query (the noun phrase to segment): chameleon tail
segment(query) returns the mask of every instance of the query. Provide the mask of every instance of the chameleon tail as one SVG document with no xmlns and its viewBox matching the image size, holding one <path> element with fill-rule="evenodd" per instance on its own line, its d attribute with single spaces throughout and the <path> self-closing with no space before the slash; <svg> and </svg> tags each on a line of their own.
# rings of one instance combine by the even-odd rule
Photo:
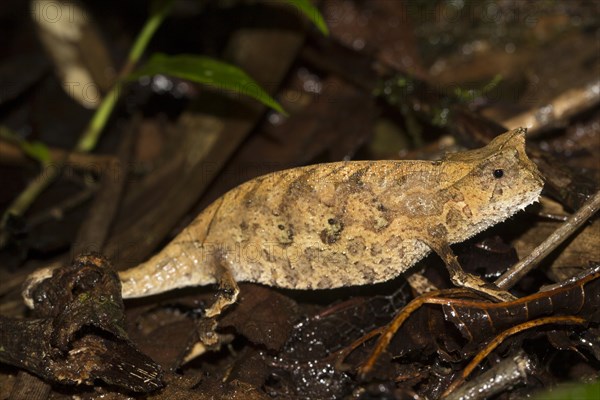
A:
<svg viewBox="0 0 600 400">
<path fill-rule="evenodd" d="M 178 288 L 211 284 L 216 282 L 214 256 L 215 250 L 206 241 L 211 222 L 219 207 L 221 201 L 216 201 L 196 217 L 197 218 L 158 253 L 145 262 L 125 271 L 121 271 L 119 275 L 122 285 L 122 292 L 123 298 L 131 298 L 147 296 Z"/>
</svg>

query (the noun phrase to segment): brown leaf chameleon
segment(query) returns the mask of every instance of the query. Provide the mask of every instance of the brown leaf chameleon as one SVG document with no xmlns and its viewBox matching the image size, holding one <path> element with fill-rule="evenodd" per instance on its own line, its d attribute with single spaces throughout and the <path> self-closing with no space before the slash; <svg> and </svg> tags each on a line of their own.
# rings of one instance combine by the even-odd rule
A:
<svg viewBox="0 0 600 400">
<path fill-rule="evenodd" d="M 544 184 L 535 165 L 525 154 L 525 129 L 519 128 L 499 136 L 483 148 L 451 154 L 439 161 L 347 161 L 301 167 L 273 173 L 251 180 L 229 191 L 209 206 L 161 251 L 146 262 L 120 273 L 123 298 L 148 296 L 183 287 L 219 283 L 224 293 L 207 312 L 208 317 L 218 315 L 224 307 L 234 302 L 238 292 L 236 282 L 252 282 L 292 289 L 322 289 L 369 284 L 389 280 L 400 275 L 433 250 L 444 258 L 454 284 L 476 288 L 500 298 L 508 293 L 489 288 L 481 279 L 463 272 L 449 246 L 467 239 L 487 228 L 506 219 L 537 200 Z M 34 306 L 26 288 L 24 295 L 29 305 Z M 33 285 L 43 273 L 31 279 Z"/>
</svg>

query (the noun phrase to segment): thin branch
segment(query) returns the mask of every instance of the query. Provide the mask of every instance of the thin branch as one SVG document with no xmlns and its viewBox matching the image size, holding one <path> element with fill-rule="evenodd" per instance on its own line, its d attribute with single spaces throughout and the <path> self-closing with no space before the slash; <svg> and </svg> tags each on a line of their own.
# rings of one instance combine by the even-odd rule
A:
<svg viewBox="0 0 600 400">
<path fill-rule="evenodd" d="M 31 229 L 49 220 L 57 220 L 62 219 L 69 210 L 73 209 L 89 200 L 98 189 L 99 185 L 93 184 L 82 190 L 82 191 L 70 196 L 63 201 L 50 208 L 46 209 L 38 214 L 32 214 L 30 218 L 28 218 L 27 225 L 28 229 Z"/>
<path fill-rule="evenodd" d="M 103 174 L 100 185 L 100 189 L 95 197 L 94 201 L 87 213 L 87 217 L 83 221 L 80 226 L 72 250 L 74 254 L 92 250 L 101 251 L 105 242 L 121 201 L 121 196 L 127 180 L 129 161 L 135 141 L 137 131 L 141 122 L 141 115 L 136 114 L 128 125 L 123 130 L 122 139 L 117 152 L 117 160 L 111 169 L 118 172 L 114 174 L 112 173 Z"/>
<path fill-rule="evenodd" d="M 528 375 L 532 373 L 534 369 L 534 364 L 528 356 L 521 350 L 517 355 L 505 359 L 501 361 L 491 369 L 473 379 L 448 395 L 444 400 L 453 400 L 464 399 L 477 400 L 489 398 L 513 387 L 519 383 L 526 381 Z"/>
<path fill-rule="evenodd" d="M 546 127 L 555 125 L 559 123 L 563 123 L 569 118 L 596 105 L 600 102 L 600 78 L 584 86 L 568 90 L 562 93 L 545 105 L 538 108 L 532 109 L 502 122 L 502 125 L 509 129 L 513 129 L 519 127 L 526 127 L 528 130 L 528 137 L 532 137 L 538 134 Z"/>
<path fill-rule="evenodd" d="M 49 148 L 50 162 L 55 163 L 64 160 L 66 164 L 75 169 L 85 171 L 96 171 L 98 168 L 103 169 L 113 164 L 117 160 L 113 155 L 105 154 L 93 154 L 73 152 L 58 148 Z M 9 142 L 0 139 L 0 159 L 3 164 L 14 165 L 26 165 L 33 162 L 31 158 L 23 151 L 21 147 L 16 144 Z"/>
<path fill-rule="evenodd" d="M 551 316 L 535 319 L 509 328 L 499 334 L 482 349 L 469 363 L 463 370 L 457 379 L 451 383 L 442 396 L 444 397 L 455 391 L 458 387 L 464 383 L 466 379 L 485 358 L 495 349 L 509 337 L 514 335 L 520 332 L 544 325 L 549 324 L 564 324 L 566 325 L 577 324 L 581 325 L 587 322 L 585 319 L 577 316 Z"/>
<path fill-rule="evenodd" d="M 585 222 L 599 210 L 600 206 L 600 190 L 590 199 L 574 214 L 526 257 L 513 266 L 494 282 L 500 289 L 508 289 L 515 285 L 519 280 L 534 268 L 543 259 L 555 249 Z"/>
</svg>

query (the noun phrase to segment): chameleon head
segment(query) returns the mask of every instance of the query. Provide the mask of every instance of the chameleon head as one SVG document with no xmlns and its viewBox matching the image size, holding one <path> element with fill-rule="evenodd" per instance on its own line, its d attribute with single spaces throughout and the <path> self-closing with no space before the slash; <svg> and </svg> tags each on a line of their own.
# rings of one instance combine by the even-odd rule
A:
<svg viewBox="0 0 600 400">
<path fill-rule="evenodd" d="M 472 223 L 481 225 L 479 231 L 506 219 L 518 211 L 538 200 L 543 187 L 543 180 L 536 166 L 528 157 L 525 151 L 525 128 L 519 128 L 498 136 L 486 146 L 482 148 L 450 155 L 446 159 L 450 161 L 463 162 L 469 166 L 469 171 L 460 181 L 457 187 L 469 200 L 468 206 L 473 214 Z"/>
</svg>

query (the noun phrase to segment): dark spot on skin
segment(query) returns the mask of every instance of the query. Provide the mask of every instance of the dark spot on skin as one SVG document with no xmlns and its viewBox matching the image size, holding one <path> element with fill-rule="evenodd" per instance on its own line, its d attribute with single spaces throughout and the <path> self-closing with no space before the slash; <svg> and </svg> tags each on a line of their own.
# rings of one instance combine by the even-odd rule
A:
<svg viewBox="0 0 600 400">
<path fill-rule="evenodd" d="M 444 225 L 440 224 L 433 226 L 428 229 L 428 232 L 431 237 L 438 239 L 443 239 L 445 240 L 448 234 L 448 230 L 447 229 Z"/>
<path fill-rule="evenodd" d="M 472 217 L 472 213 L 469 206 L 467 205 L 465 205 L 462 210 L 464 215 L 468 218 Z"/>
<path fill-rule="evenodd" d="M 336 218 L 329 218 L 327 222 L 330 225 L 324 229 L 320 233 L 320 237 L 321 241 L 325 244 L 332 244 L 338 241 L 344 228 L 344 224 Z"/>
<path fill-rule="evenodd" d="M 289 224 L 288 228 L 286 230 L 286 226 L 280 223 L 277 227 L 281 232 L 277 235 L 278 237 L 279 244 L 286 246 L 290 246 L 293 242 L 294 236 L 294 228 L 292 224 Z"/>
<path fill-rule="evenodd" d="M 400 238 L 397 236 L 393 236 L 385 242 L 386 249 L 387 248 L 391 250 L 392 249 L 396 249 L 400 244 Z"/>
<path fill-rule="evenodd" d="M 349 185 L 358 188 L 362 187 L 365 184 L 362 180 L 362 178 L 367 170 L 368 170 L 368 167 L 359 170 L 354 173 L 349 177 L 348 181 Z"/>
<path fill-rule="evenodd" d="M 261 180 L 260 177 L 253 181 L 251 188 L 246 192 L 244 196 L 243 201 L 244 206 L 248 208 L 253 207 L 253 206 L 259 204 L 260 206 L 260 201 L 257 201 L 256 194 L 260 187 L 262 182 L 262 178 Z"/>
<path fill-rule="evenodd" d="M 403 175 L 405 176 L 400 176 L 396 181 L 397 186 L 401 187 L 405 185 L 409 178 L 407 175 Z"/>
<path fill-rule="evenodd" d="M 403 259 L 405 254 L 404 249 L 403 247 L 399 247 L 397 251 L 397 255 L 398 259 Z"/>
<path fill-rule="evenodd" d="M 293 225 L 290 224 L 288 229 L 286 233 L 287 233 L 287 238 L 289 243 L 292 243 L 294 238 L 294 229 Z"/>
<path fill-rule="evenodd" d="M 332 283 L 330 278 L 325 276 L 323 276 L 318 282 L 316 286 L 317 288 L 322 289 L 332 288 Z"/>
<path fill-rule="evenodd" d="M 333 233 L 329 230 L 325 229 L 321 231 L 320 236 L 321 241 L 325 244 L 332 244 L 339 240 L 339 235 L 335 235 L 335 233 Z"/>
<path fill-rule="evenodd" d="M 239 226 L 242 231 L 244 231 L 248 229 L 248 225 L 246 221 L 242 221 Z"/>
<path fill-rule="evenodd" d="M 288 189 L 286 194 L 285 199 L 300 199 L 306 197 L 308 194 L 313 192 L 314 188 L 309 182 L 312 176 L 314 175 L 318 168 L 314 167 L 314 168 L 307 169 L 293 181 L 288 185 Z"/>
<path fill-rule="evenodd" d="M 457 202 L 464 201 L 464 195 L 458 190 L 454 191 L 453 191 L 450 196 L 453 201 Z"/>
<path fill-rule="evenodd" d="M 350 276 L 351 275 L 345 274 L 340 274 L 337 278 L 343 287 L 344 286 L 349 286 L 353 285 L 353 281 Z"/>
<path fill-rule="evenodd" d="M 293 180 L 288 184 L 285 193 L 282 197 L 280 202 L 276 209 L 279 214 L 284 214 L 286 210 L 295 208 L 294 204 L 296 204 L 299 199 L 308 199 L 314 196 L 314 187 L 309 183 L 312 177 L 318 169 L 318 167 L 311 167 L 305 169 Z M 283 176 L 287 174 L 282 174 Z"/>
<path fill-rule="evenodd" d="M 335 190 L 339 200 L 345 201 L 347 196 L 354 194 L 360 193 L 368 190 L 368 184 L 363 181 L 364 174 L 368 171 L 370 167 L 365 167 L 353 173 L 346 179 L 342 181 L 335 184 Z"/>
<path fill-rule="evenodd" d="M 350 254 L 355 255 L 355 256 L 360 255 L 365 251 L 366 247 L 364 240 L 365 239 L 359 238 L 355 238 L 351 240 L 350 239 L 348 246 L 347 245 L 347 250 Z"/>
<path fill-rule="evenodd" d="M 365 282 L 373 282 L 375 279 L 376 275 L 372 265 L 365 264 L 365 263 L 359 260 L 352 262 L 353 270 L 354 268 L 358 274 L 359 272 L 362 276 L 362 281 Z"/>
<path fill-rule="evenodd" d="M 380 259 L 378 263 L 380 265 L 390 265 L 392 261 L 392 259 L 390 258 L 382 258 L 384 259 Z"/>
<path fill-rule="evenodd" d="M 285 274 L 285 278 L 288 283 L 289 287 L 296 287 L 298 283 L 298 278 L 294 270 L 293 272 L 291 267 L 287 269 L 292 272 L 290 273 Z"/>
<path fill-rule="evenodd" d="M 375 274 L 373 270 L 371 269 L 367 269 L 363 271 L 363 282 L 374 282 L 375 280 Z M 363 269 L 365 268 L 363 265 Z"/>
<path fill-rule="evenodd" d="M 457 210 L 453 208 L 447 213 L 446 218 L 446 223 L 449 227 L 454 228 L 455 228 L 464 223 L 464 217 L 462 213 Z"/>
<path fill-rule="evenodd" d="M 396 212 L 389 208 L 385 205 L 378 201 L 375 197 L 372 201 L 374 203 L 373 205 L 376 211 L 365 215 L 363 226 L 365 229 L 376 233 L 380 233 L 389 227 L 396 218 Z"/>
<path fill-rule="evenodd" d="M 370 256 L 375 256 L 382 253 L 382 249 L 380 245 L 378 244 L 374 244 L 371 248 L 370 254 L 372 255 Z"/>
<path fill-rule="evenodd" d="M 273 259 L 271 255 L 267 249 L 263 249 L 263 257 L 265 261 L 269 262 L 273 261 Z"/>
</svg>

